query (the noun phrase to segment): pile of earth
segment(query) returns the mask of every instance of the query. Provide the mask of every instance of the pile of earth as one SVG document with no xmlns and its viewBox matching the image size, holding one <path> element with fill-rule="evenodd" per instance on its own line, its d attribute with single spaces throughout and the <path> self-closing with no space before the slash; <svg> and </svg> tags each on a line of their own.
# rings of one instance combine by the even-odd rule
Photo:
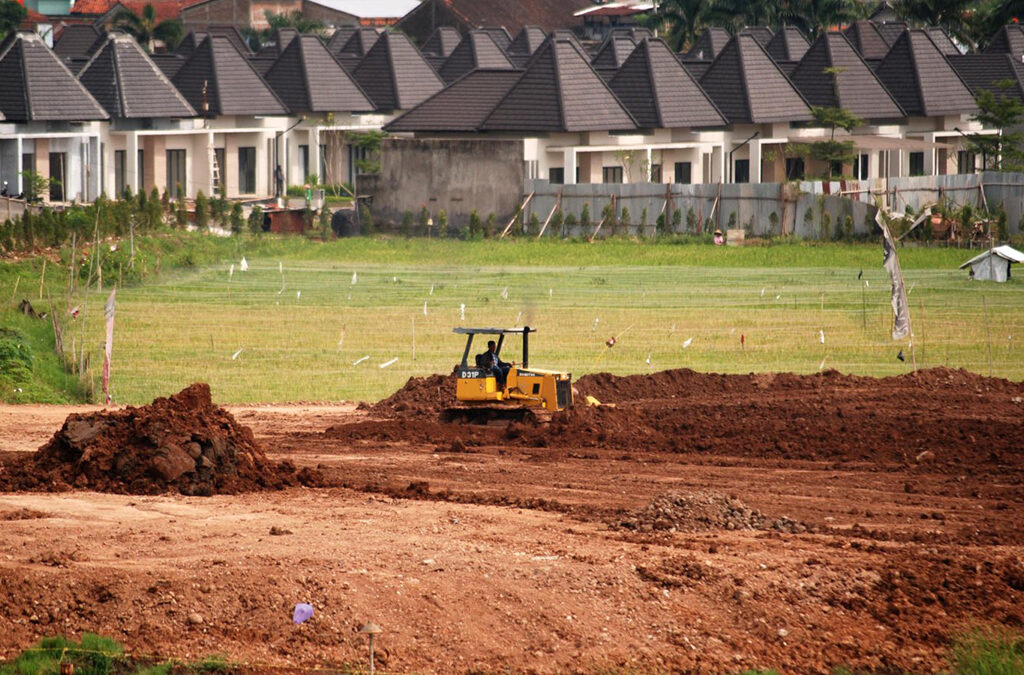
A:
<svg viewBox="0 0 1024 675">
<path fill-rule="evenodd" d="M 403 387 L 390 396 L 370 406 L 363 405 L 362 408 L 383 416 L 418 417 L 435 417 L 444 409 L 455 404 L 456 377 L 453 373 L 448 375 L 437 374 L 424 377 L 411 377 Z"/>
<path fill-rule="evenodd" d="M 709 491 L 688 493 L 668 492 L 657 496 L 649 503 L 618 520 L 618 526 L 642 532 L 667 531 L 695 532 L 714 530 L 771 530 L 793 533 L 801 533 L 807 530 L 806 526 L 787 517 L 772 518 L 748 506 L 738 499 Z"/>
<path fill-rule="evenodd" d="M 32 455 L 0 467 L 0 490 L 64 490 L 76 488 L 115 493 L 154 494 L 175 491 L 188 495 L 231 494 L 268 489 L 278 489 L 296 484 L 314 485 L 323 481 L 318 471 L 307 469 L 297 470 L 291 462 L 271 462 L 257 445 L 250 429 L 238 423 L 229 412 L 213 404 L 209 385 L 196 383 L 167 398 L 157 398 L 151 405 L 87 414 L 71 414 L 51 440 Z"/>
</svg>

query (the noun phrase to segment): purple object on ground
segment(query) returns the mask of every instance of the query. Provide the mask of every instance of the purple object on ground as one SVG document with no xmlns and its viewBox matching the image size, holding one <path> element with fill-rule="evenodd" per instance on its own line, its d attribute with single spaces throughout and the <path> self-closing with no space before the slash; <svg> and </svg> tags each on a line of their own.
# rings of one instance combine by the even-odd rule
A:
<svg viewBox="0 0 1024 675">
<path fill-rule="evenodd" d="M 313 616 L 314 610 L 312 605 L 305 603 L 297 603 L 293 613 L 293 622 L 296 624 L 301 624 Z"/>
</svg>

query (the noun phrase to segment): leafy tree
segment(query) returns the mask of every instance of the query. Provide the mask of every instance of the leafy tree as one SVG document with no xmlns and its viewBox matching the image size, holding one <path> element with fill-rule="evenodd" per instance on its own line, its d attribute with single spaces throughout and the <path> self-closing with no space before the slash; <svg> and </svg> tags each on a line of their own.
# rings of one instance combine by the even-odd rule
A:
<svg viewBox="0 0 1024 675">
<path fill-rule="evenodd" d="M 14 0 L 3 0 L 0 4 L 0 39 L 12 32 L 16 31 L 29 14 L 24 6 Z"/>
<path fill-rule="evenodd" d="M 202 190 L 199 190 L 194 200 L 195 225 L 202 230 L 208 226 L 210 212 L 208 200 Z"/>
<path fill-rule="evenodd" d="M 644 22 L 648 26 L 654 28 L 662 28 L 667 43 L 676 51 L 680 51 L 692 45 L 699 34 L 708 23 L 711 3 L 701 0 L 663 0 L 656 4 L 656 11 L 646 16 Z"/>
<path fill-rule="evenodd" d="M 963 41 L 971 43 L 971 30 L 968 17 L 976 12 L 975 3 L 970 0 L 897 0 L 894 7 L 898 15 L 910 24 L 942 27 L 953 36 Z"/>
<path fill-rule="evenodd" d="M 969 134 L 968 139 L 968 150 L 982 155 L 985 161 L 984 166 L 999 171 L 1009 171 L 1014 172 L 1024 170 L 1024 134 L 1019 130 L 1024 122 L 1024 103 L 1008 93 L 1016 84 L 1011 80 L 995 82 L 998 92 L 982 88 L 975 97 L 979 110 L 973 118 L 988 127 L 1000 130 L 1000 134 L 991 135 L 979 134 Z"/>
<path fill-rule="evenodd" d="M 243 214 L 242 204 L 236 201 L 231 207 L 229 219 L 232 233 L 239 236 L 242 232 L 245 221 Z"/>
<path fill-rule="evenodd" d="M 180 43 L 184 36 L 184 28 L 182 22 L 174 18 L 157 23 L 155 7 L 151 4 L 146 4 L 143 8 L 141 15 L 127 9 L 120 9 L 113 18 L 112 28 L 132 35 L 141 46 L 152 52 L 155 40 L 160 40 L 170 49 L 174 49 Z"/>
<path fill-rule="evenodd" d="M 812 107 L 812 114 L 815 119 L 815 126 L 826 127 L 830 129 L 830 136 L 828 140 L 817 141 L 809 144 L 789 144 L 788 151 L 798 156 L 810 157 L 826 163 L 827 170 L 826 177 L 831 180 L 835 171 L 835 167 L 853 161 L 856 157 L 855 143 L 851 140 L 844 141 L 835 139 L 836 130 L 840 128 L 848 132 L 865 122 L 846 109 L 829 107 Z"/>
<path fill-rule="evenodd" d="M 852 8 L 858 0 L 793 0 L 790 4 L 787 11 L 781 14 L 780 18 L 787 23 L 798 27 L 813 40 L 821 33 L 827 31 L 829 27 L 841 25 L 855 18 L 855 13 Z"/>
<path fill-rule="evenodd" d="M 274 41 L 278 30 L 284 28 L 292 28 L 303 34 L 309 33 L 322 35 L 326 27 L 322 21 L 304 16 L 302 12 L 297 10 L 291 12 L 275 13 L 265 9 L 264 14 L 268 27 L 262 30 L 250 28 L 243 29 L 243 34 L 251 49 L 257 51 L 262 47 Z"/>
<path fill-rule="evenodd" d="M 263 209 L 258 205 L 254 205 L 251 210 L 247 220 L 250 233 L 255 235 L 259 235 L 263 233 Z"/>
</svg>

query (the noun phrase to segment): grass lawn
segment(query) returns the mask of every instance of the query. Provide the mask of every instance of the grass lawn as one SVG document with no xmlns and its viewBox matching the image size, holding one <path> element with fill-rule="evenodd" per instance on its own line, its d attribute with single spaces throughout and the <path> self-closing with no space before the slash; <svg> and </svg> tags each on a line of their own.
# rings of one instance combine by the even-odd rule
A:
<svg viewBox="0 0 1024 675">
<path fill-rule="evenodd" d="M 377 399 L 400 387 L 409 376 L 450 371 L 461 356 L 464 339 L 451 333 L 453 326 L 535 326 L 541 330 L 530 345 L 533 366 L 568 370 L 576 376 L 602 370 L 631 373 L 681 367 L 720 372 L 780 371 L 815 372 L 824 367 L 860 374 L 895 375 L 919 367 L 943 365 L 1024 380 L 1024 357 L 1015 344 L 1024 338 L 1024 285 L 970 282 L 956 266 L 971 254 L 953 249 L 903 249 L 901 253 L 912 312 L 915 346 L 890 340 L 889 286 L 878 245 L 783 245 L 724 248 L 672 242 L 450 241 L 355 239 L 322 244 L 297 238 L 217 241 L 198 235 L 192 243 L 196 266 L 118 290 L 112 383 L 115 402 L 142 403 L 198 380 L 208 381 L 220 402 Z M 87 344 L 95 345 L 93 364 L 101 364 L 102 304 L 108 290 L 90 295 Z M 10 298 L 13 271 L 0 272 Z M 517 345 L 502 354 L 518 361 Z M 619 340 L 612 349 L 604 345 L 611 335 Z M 250 269 L 236 269 L 244 254 Z"/>
</svg>

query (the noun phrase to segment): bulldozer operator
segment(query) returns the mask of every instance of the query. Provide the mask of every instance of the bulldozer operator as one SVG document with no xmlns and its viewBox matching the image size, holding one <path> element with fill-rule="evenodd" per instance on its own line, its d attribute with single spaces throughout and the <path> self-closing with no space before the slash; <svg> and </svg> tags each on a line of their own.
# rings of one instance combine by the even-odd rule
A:
<svg viewBox="0 0 1024 675">
<path fill-rule="evenodd" d="M 496 350 L 496 341 L 490 340 L 487 344 L 487 351 L 477 355 L 475 359 L 477 367 L 487 369 L 495 376 L 497 383 L 498 389 L 504 389 L 509 370 L 516 362 L 508 363 L 501 360 Z"/>
</svg>

